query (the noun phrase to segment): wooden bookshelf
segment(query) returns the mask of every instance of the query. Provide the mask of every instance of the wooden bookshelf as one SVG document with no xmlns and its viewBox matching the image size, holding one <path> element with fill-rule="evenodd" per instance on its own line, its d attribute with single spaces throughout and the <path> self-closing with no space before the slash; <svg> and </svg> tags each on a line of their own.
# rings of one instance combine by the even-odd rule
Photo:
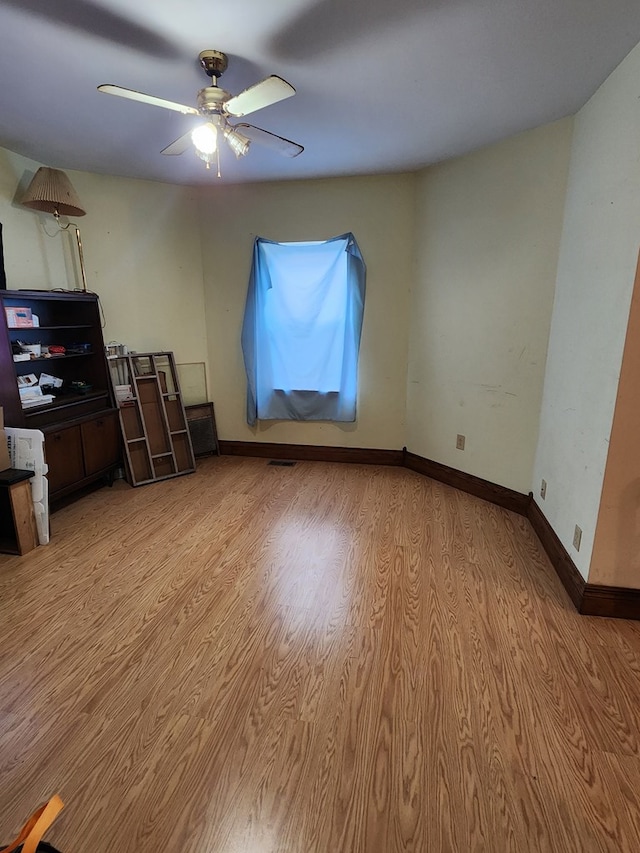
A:
<svg viewBox="0 0 640 853">
<path fill-rule="evenodd" d="M 39 429 L 44 433 L 51 503 L 101 479 L 109 482 L 121 459 L 119 428 L 105 355 L 98 298 L 95 294 L 56 291 L 0 290 L 0 404 L 3 408 L 5 426 Z M 55 392 L 54 400 L 45 405 L 22 409 L 17 378 L 32 373 L 38 377 L 45 372 L 62 380 L 62 388 Z M 13 349 L 17 342 L 65 347 L 65 354 L 38 357 L 25 361 L 13 361 Z M 19 308 L 25 308 L 38 318 L 39 325 L 13 327 L 7 322 Z M 74 380 L 86 383 L 87 391 L 79 394 L 73 387 Z"/>
</svg>

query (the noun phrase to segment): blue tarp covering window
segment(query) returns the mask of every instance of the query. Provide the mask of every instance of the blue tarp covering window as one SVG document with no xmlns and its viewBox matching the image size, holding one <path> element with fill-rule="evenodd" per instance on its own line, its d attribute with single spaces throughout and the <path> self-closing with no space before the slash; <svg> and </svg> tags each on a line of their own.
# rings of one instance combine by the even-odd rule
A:
<svg viewBox="0 0 640 853">
<path fill-rule="evenodd" d="M 323 242 L 303 243 L 279 243 L 259 238 L 255 241 L 242 333 L 242 345 L 247 376 L 247 421 L 252 426 L 260 419 L 356 421 L 357 369 L 365 291 L 365 266 L 355 238 L 349 233 Z"/>
</svg>

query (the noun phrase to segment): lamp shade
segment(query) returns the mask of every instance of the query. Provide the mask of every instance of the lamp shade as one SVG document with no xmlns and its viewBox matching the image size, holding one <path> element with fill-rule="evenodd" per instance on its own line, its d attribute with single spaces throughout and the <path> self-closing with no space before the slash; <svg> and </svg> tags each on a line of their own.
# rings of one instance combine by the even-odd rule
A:
<svg viewBox="0 0 640 853">
<path fill-rule="evenodd" d="M 87 213 L 82 207 L 79 199 L 68 177 L 63 171 L 47 167 L 40 167 L 32 179 L 21 201 L 23 205 L 36 210 L 62 216 L 82 216 Z"/>
</svg>

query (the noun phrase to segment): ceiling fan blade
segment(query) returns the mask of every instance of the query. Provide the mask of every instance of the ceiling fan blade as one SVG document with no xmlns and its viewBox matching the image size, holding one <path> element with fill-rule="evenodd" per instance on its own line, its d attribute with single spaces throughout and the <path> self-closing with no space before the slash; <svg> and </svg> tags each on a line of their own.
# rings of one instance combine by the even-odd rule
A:
<svg viewBox="0 0 640 853">
<path fill-rule="evenodd" d="M 136 101 L 157 106 L 163 108 L 173 110 L 185 114 L 199 114 L 196 108 L 159 98 L 112 84 L 103 84 L 97 87 L 98 91 Z"/>
<path fill-rule="evenodd" d="M 304 150 L 303 146 L 292 141 L 252 125 L 243 123 L 235 125 L 235 129 L 240 130 L 240 132 L 250 140 L 276 151 L 281 154 L 292 158 L 301 154 Z"/>
<path fill-rule="evenodd" d="M 272 75 L 231 98 L 225 104 L 225 111 L 230 115 L 236 117 L 242 117 L 292 96 L 296 93 L 294 87 L 278 76 Z"/>
<path fill-rule="evenodd" d="M 162 149 L 160 153 L 166 155 L 179 155 L 183 153 L 192 146 L 192 131 L 188 131 L 169 145 Z"/>
</svg>

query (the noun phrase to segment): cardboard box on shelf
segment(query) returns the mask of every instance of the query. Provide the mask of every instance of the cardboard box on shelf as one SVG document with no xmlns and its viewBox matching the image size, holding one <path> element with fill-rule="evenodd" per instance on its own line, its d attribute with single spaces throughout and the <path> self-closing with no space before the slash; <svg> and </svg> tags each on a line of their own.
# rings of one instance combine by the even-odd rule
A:
<svg viewBox="0 0 640 853">
<path fill-rule="evenodd" d="M 4 430 L 3 411 L 2 407 L 0 407 L 0 471 L 6 470 L 6 469 L 11 467 L 11 462 L 8 449 L 7 437 Z"/>
<path fill-rule="evenodd" d="M 34 327 L 32 312 L 29 307 L 5 307 L 5 311 L 7 326 L 12 329 L 21 328 L 30 328 Z"/>
</svg>

